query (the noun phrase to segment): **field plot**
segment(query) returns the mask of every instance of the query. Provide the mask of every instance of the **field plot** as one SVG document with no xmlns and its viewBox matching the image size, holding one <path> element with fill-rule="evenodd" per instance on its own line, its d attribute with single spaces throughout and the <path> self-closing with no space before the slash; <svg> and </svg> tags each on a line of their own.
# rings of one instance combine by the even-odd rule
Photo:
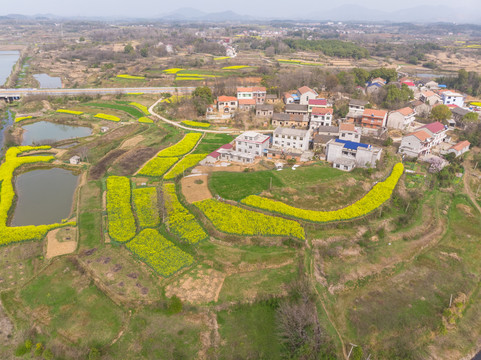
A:
<svg viewBox="0 0 481 360">
<path fill-rule="evenodd" d="M 99 344 L 106 345 L 115 337 L 120 330 L 124 317 L 124 312 L 106 296 L 76 267 L 75 263 L 63 258 L 55 261 L 45 271 L 32 281 L 27 286 L 16 292 L 10 292 L 3 295 L 2 300 L 5 306 L 22 325 L 27 319 L 35 319 L 38 324 L 53 334 L 84 349 L 95 346 Z"/>
<path fill-rule="evenodd" d="M 207 234 L 197 221 L 193 215 L 182 205 L 178 198 L 176 193 L 175 184 L 171 183 L 166 183 L 164 186 L 164 204 L 166 211 L 167 218 L 165 222 L 169 231 L 178 236 L 181 240 L 191 244 L 194 244 L 207 238 Z"/>
<path fill-rule="evenodd" d="M 130 180 L 125 177 L 120 177 L 112 176 L 107 179 L 107 199 L 108 227 L 109 235 L 112 240 L 122 243 L 124 243 L 132 239 L 136 233 L 136 226 L 134 217 L 132 212 L 131 201 L 131 189 Z"/>
<path fill-rule="evenodd" d="M 194 204 L 202 211 L 218 230 L 230 234 L 249 236 L 292 236 L 301 239 L 305 239 L 304 230 L 300 224 L 294 221 L 267 215 L 252 211 L 211 199 L 198 202 Z"/>
<path fill-rule="evenodd" d="M 153 187 L 146 188 L 139 188 L 132 191 L 135 208 L 140 228 L 154 227 L 158 226 L 160 222 L 158 209 L 157 198 L 157 189 Z"/>
<path fill-rule="evenodd" d="M 158 273 L 167 278 L 183 268 L 192 264 L 194 260 L 192 256 L 174 245 L 172 242 L 164 238 L 157 230 L 149 229 L 145 229 L 140 233 L 131 241 L 126 244 L 126 247 L 134 254 L 154 269 Z"/>
</svg>

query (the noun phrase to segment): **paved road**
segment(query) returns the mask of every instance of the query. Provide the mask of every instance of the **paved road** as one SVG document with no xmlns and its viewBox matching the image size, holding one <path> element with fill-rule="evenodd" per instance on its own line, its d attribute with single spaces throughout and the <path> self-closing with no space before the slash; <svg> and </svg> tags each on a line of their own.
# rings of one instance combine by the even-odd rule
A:
<svg viewBox="0 0 481 360">
<path fill-rule="evenodd" d="M 244 131 L 238 129 L 224 130 L 209 130 L 201 128 L 195 128 L 186 126 L 178 122 L 170 120 L 160 115 L 154 111 L 155 106 L 164 98 L 160 98 L 149 108 L 149 112 L 154 116 L 162 121 L 174 126 L 184 129 L 189 130 L 193 130 L 205 133 L 215 133 L 224 134 L 241 133 Z M 272 133 L 274 130 L 253 130 L 260 133 Z"/>
<path fill-rule="evenodd" d="M 62 89 L 0 89 L 0 97 L 11 97 L 33 95 L 64 96 L 87 95 L 103 95 L 124 93 L 138 93 L 159 94 L 165 92 L 183 94 L 189 94 L 194 91 L 195 87 L 140 87 L 136 88 L 96 88 Z"/>
</svg>

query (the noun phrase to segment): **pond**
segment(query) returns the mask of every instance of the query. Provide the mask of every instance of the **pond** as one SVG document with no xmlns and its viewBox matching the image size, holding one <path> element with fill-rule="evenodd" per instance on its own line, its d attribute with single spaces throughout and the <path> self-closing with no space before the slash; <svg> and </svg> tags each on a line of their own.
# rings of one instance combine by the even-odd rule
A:
<svg viewBox="0 0 481 360">
<path fill-rule="evenodd" d="M 35 74 L 34 77 L 39 83 L 40 88 L 45 89 L 53 89 L 60 88 L 62 87 L 61 78 L 59 77 L 52 77 L 46 74 Z"/>
<path fill-rule="evenodd" d="M 46 121 L 42 121 L 31 124 L 22 126 L 24 130 L 22 144 L 23 145 L 42 144 L 53 143 L 57 141 L 75 138 L 85 137 L 91 135 L 92 131 L 90 127 L 75 126 L 59 124 Z"/>
<path fill-rule="evenodd" d="M 59 222 L 70 215 L 73 199 L 79 176 L 72 173 L 71 171 L 59 168 L 44 170 L 35 170 L 24 173 L 16 177 L 15 184 L 16 192 L 18 197 L 12 221 L 10 226 L 17 226 L 51 224 Z"/>
<path fill-rule="evenodd" d="M 0 85 L 4 85 L 7 79 L 10 75 L 14 66 L 19 58 L 20 54 L 18 51 L 0 51 Z"/>
</svg>

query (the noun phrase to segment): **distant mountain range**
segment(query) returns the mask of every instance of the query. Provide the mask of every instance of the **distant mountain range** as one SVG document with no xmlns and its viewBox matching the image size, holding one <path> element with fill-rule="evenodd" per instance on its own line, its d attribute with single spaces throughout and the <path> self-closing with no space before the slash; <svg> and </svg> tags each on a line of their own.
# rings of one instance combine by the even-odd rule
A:
<svg viewBox="0 0 481 360">
<path fill-rule="evenodd" d="M 237 21 L 241 22 L 246 21 L 287 20 L 306 20 L 329 21 L 358 21 L 381 22 L 417 22 L 422 23 L 445 22 L 481 24 L 481 14 L 476 11 L 468 11 L 464 9 L 452 8 L 444 6 L 421 6 L 390 12 L 372 9 L 355 4 L 344 5 L 331 9 L 320 11 L 312 11 L 313 7 L 311 3 L 308 8 L 311 10 L 304 15 L 294 15 L 291 17 L 272 17 L 265 13 L 261 16 L 242 15 L 233 11 L 229 11 L 214 13 L 208 13 L 192 8 L 184 8 L 159 16 L 160 19 L 170 21 Z"/>
<path fill-rule="evenodd" d="M 192 8 L 182 8 L 168 13 L 146 17 L 111 16 L 102 18 L 111 20 L 120 19 L 128 20 L 153 19 L 168 21 L 221 22 L 245 22 L 279 20 L 309 21 L 376 22 L 432 23 L 437 22 L 462 23 L 481 24 L 481 12 L 477 11 L 436 5 L 430 6 L 424 5 L 390 12 L 372 9 L 357 4 L 343 5 L 330 9 L 316 11 L 315 4 L 307 4 L 305 14 L 301 14 L 302 8 L 294 8 L 291 16 L 270 16 L 269 12 L 262 11 L 262 15 L 250 15 L 240 14 L 234 11 L 207 12 Z M 6 18 L 21 19 L 32 18 L 39 19 L 86 19 L 99 20 L 103 17 L 95 16 L 59 16 L 48 14 L 40 14 L 32 16 L 27 16 L 16 14 L 0 16 L 1 20 Z"/>
</svg>

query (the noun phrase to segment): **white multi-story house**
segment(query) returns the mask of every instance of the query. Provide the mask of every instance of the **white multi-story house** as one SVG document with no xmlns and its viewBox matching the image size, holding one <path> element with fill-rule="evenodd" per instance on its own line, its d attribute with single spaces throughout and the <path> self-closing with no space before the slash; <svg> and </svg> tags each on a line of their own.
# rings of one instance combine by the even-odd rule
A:
<svg viewBox="0 0 481 360">
<path fill-rule="evenodd" d="M 306 151 L 309 149 L 310 133 L 308 130 L 294 129 L 291 128 L 277 127 L 273 134 L 273 141 L 272 146 L 275 148 L 280 148 L 287 151 L 292 150 L 297 150 Z"/>
<path fill-rule="evenodd" d="M 359 142 L 361 139 L 361 133 L 360 129 L 356 128 L 354 124 L 352 123 L 341 123 L 339 126 L 339 139 L 349 141 Z"/>
<path fill-rule="evenodd" d="M 316 99 L 318 95 L 318 93 L 314 90 L 306 86 L 303 86 L 297 90 L 297 94 L 299 97 L 299 104 L 304 105 L 308 105 L 310 99 Z"/>
<path fill-rule="evenodd" d="M 319 108 L 327 108 L 332 107 L 328 103 L 327 99 L 309 99 L 308 104 L 308 112 L 311 113 L 314 109 Z"/>
<path fill-rule="evenodd" d="M 266 88 L 264 87 L 238 87 L 237 90 L 237 97 L 239 101 L 240 104 L 242 99 L 243 100 L 250 100 L 254 99 L 255 101 L 254 107 L 257 104 L 264 104 L 266 99 Z"/>
<path fill-rule="evenodd" d="M 367 144 L 339 139 L 331 139 L 326 146 L 326 157 L 327 161 L 332 163 L 333 167 L 345 171 L 350 171 L 356 167 L 376 167 L 376 162 L 380 160 L 382 152 L 381 148 L 371 146 Z"/>
<path fill-rule="evenodd" d="M 331 108 L 314 108 L 311 113 L 309 129 L 315 129 L 321 126 L 330 126 L 332 125 L 333 113 L 333 109 Z"/>
<path fill-rule="evenodd" d="M 256 156 L 263 156 L 264 150 L 268 148 L 270 136 L 262 134 L 252 131 L 248 131 L 235 138 L 236 150 L 238 152 L 252 154 Z"/>
<path fill-rule="evenodd" d="M 454 92 L 449 90 L 447 91 L 443 91 L 441 95 L 442 101 L 444 105 L 455 105 L 460 107 L 464 107 L 464 104 L 465 96 L 459 93 Z"/>
<path fill-rule="evenodd" d="M 416 111 L 409 107 L 406 107 L 393 111 L 388 115 L 387 126 L 388 128 L 397 129 L 401 130 L 406 128 L 412 124 L 415 120 Z"/>
<path fill-rule="evenodd" d="M 401 144 L 399 149 L 399 153 L 407 155 L 409 157 L 416 157 L 425 155 L 430 153 L 432 148 L 438 145 L 445 140 L 446 136 L 447 127 L 439 122 L 435 122 L 423 126 L 417 129 L 413 132 L 406 135 L 402 138 Z"/>
</svg>

